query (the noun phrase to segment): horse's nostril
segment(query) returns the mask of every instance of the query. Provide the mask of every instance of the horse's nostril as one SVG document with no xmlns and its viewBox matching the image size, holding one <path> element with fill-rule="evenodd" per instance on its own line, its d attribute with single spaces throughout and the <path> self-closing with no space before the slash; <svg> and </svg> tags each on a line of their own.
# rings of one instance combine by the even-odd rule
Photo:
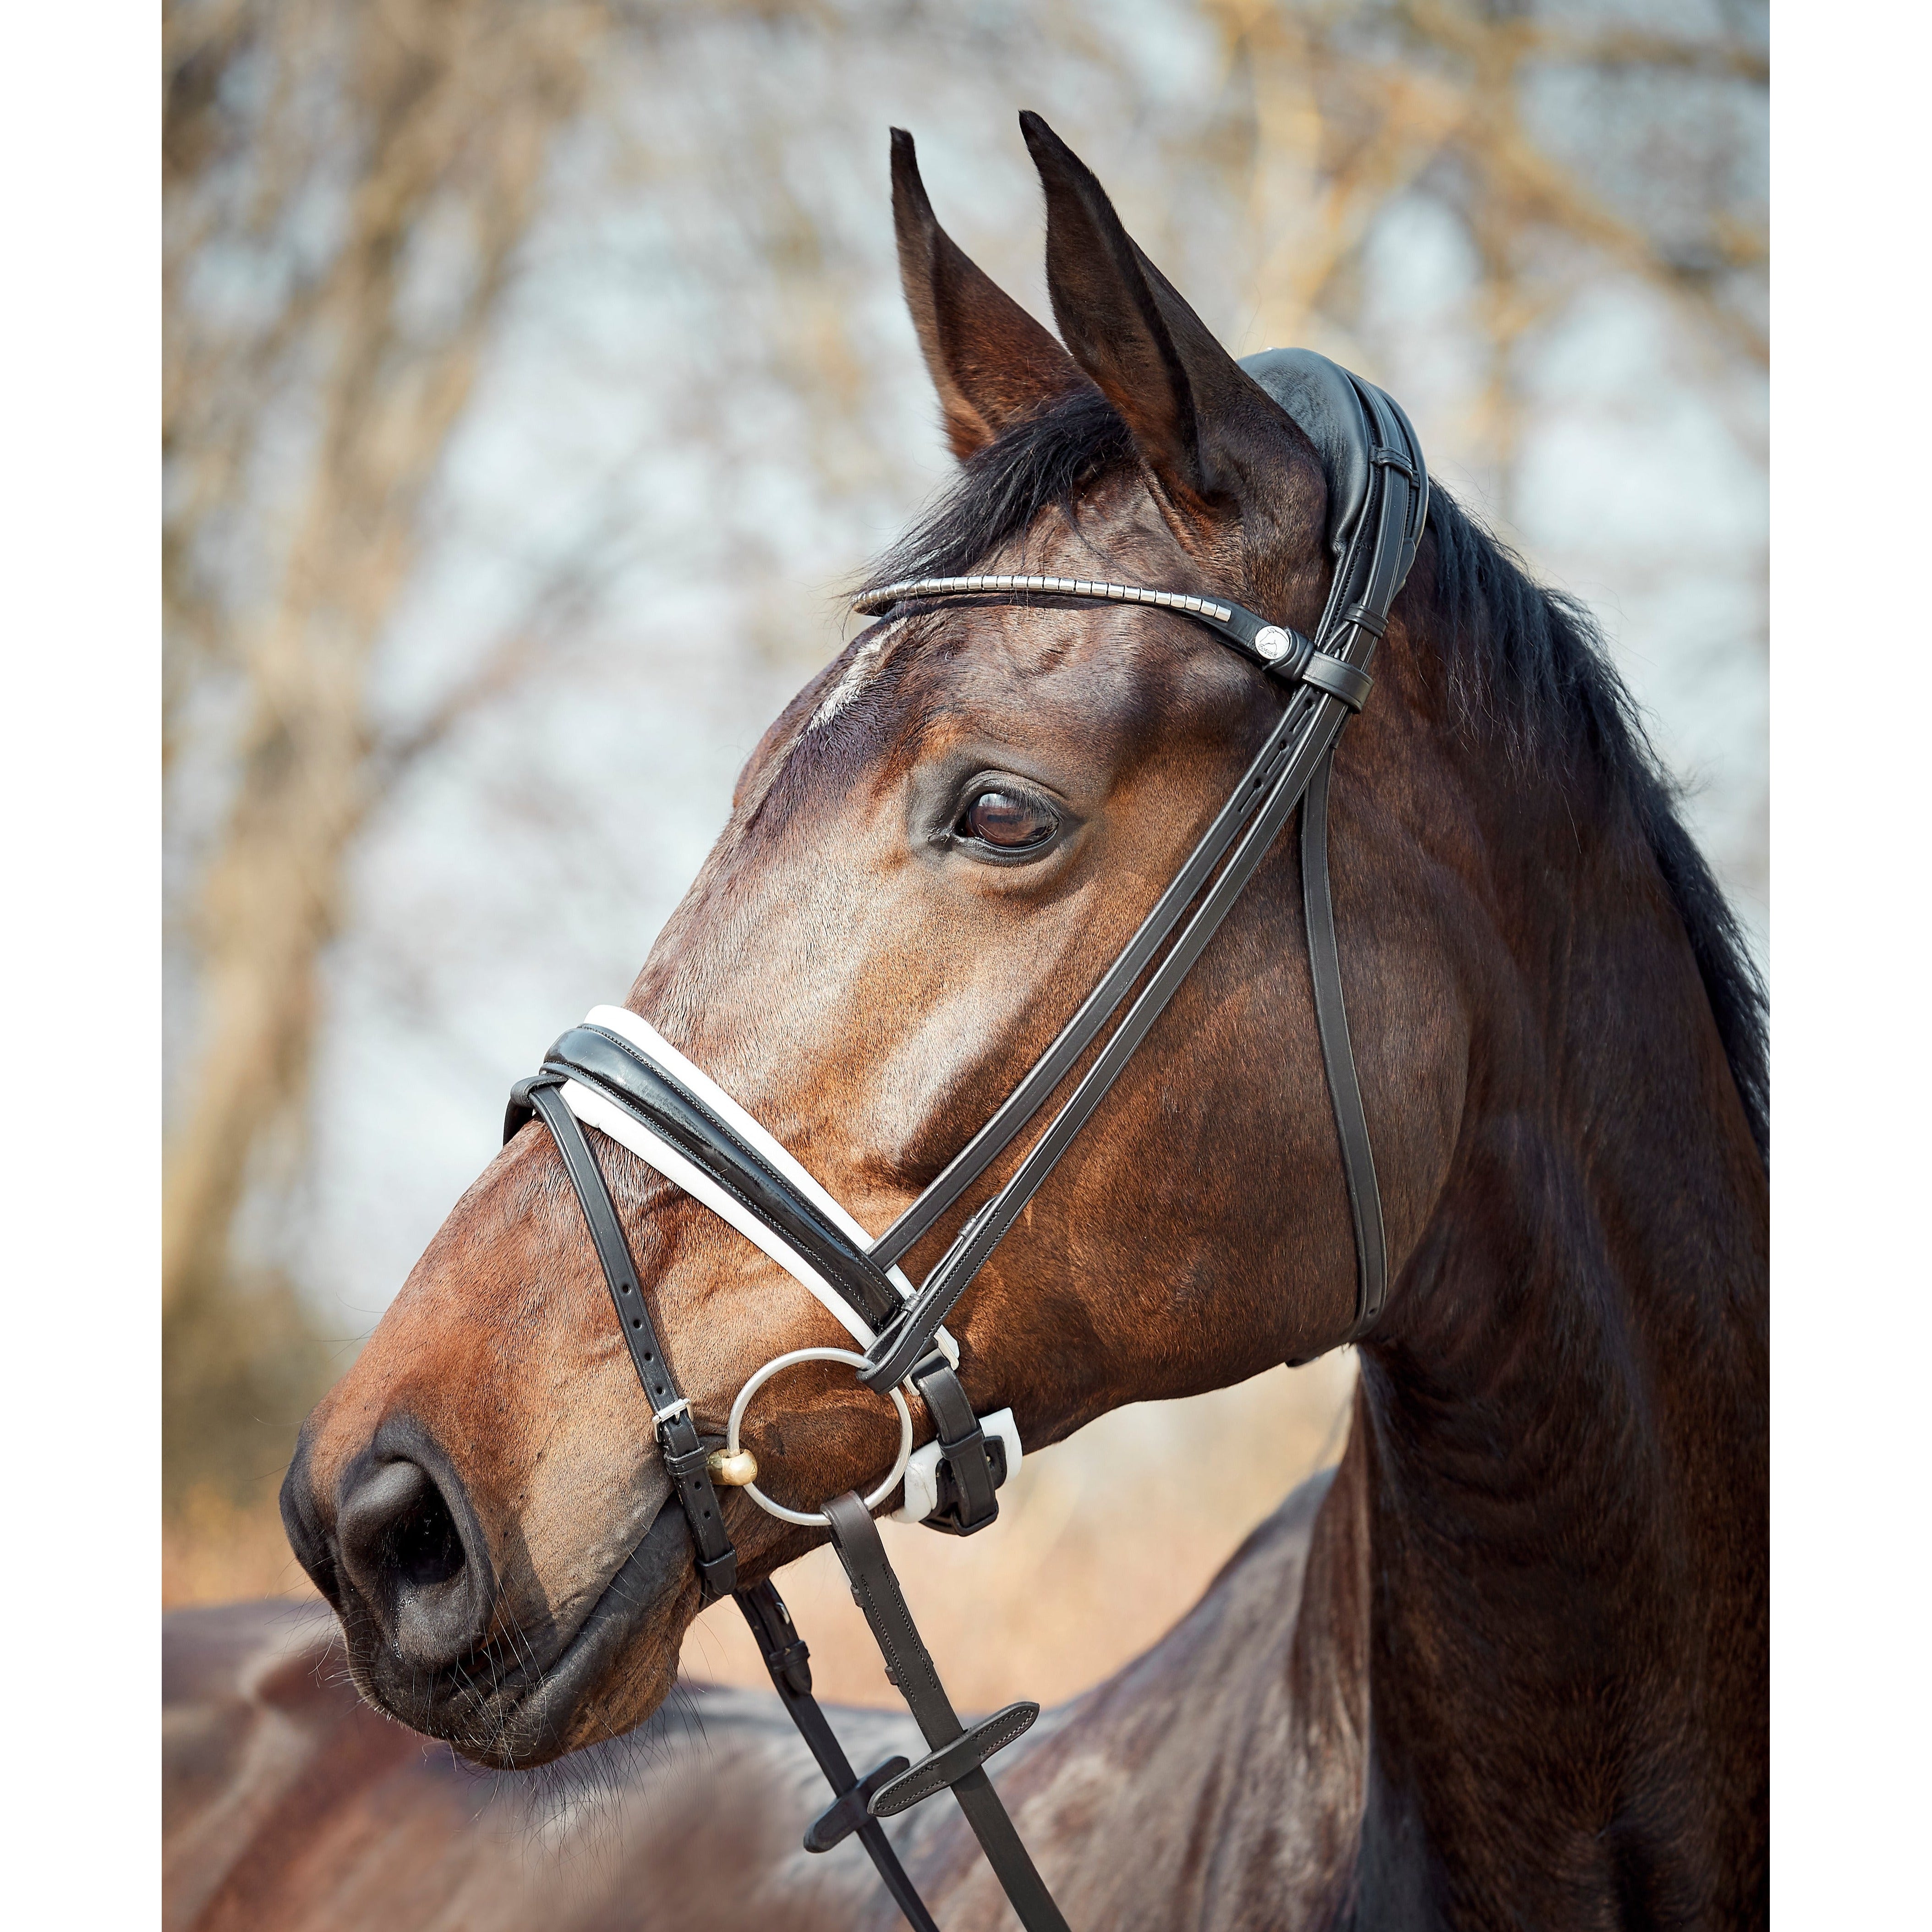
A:
<svg viewBox="0 0 1932 1932">
<path fill-rule="evenodd" d="M 401 1582 L 420 1588 L 445 1582 L 463 1568 L 466 1555 L 452 1516 L 439 1489 L 428 1484 L 420 1502 L 400 1516 L 391 1530 L 388 1542 L 390 1565 Z"/>
<path fill-rule="evenodd" d="M 343 1566 L 392 1643 L 413 1661 L 436 1666 L 460 1658 L 479 1640 L 490 1594 L 484 1579 L 476 1574 L 450 1500 L 428 1470 L 413 1461 L 397 1459 L 369 1466 L 344 1498 L 337 1526 Z"/>
<path fill-rule="evenodd" d="M 398 1460 L 380 1463 L 366 1473 L 344 1498 L 338 1526 L 344 1559 L 356 1580 L 370 1592 L 444 1582 L 463 1566 L 464 1550 L 447 1504 L 424 1469 L 411 1461 Z"/>
</svg>

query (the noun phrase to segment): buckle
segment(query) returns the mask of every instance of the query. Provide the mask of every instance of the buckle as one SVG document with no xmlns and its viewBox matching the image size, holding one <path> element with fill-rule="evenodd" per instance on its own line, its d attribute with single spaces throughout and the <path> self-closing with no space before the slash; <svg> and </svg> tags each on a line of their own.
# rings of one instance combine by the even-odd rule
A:
<svg viewBox="0 0 1932 1932">
<path fill-rule="evenodd" d="M 961 1444 L 947 1444 L 934 1469 L 934 1504 L 922 1520 L 923 1526 L 938 1532 L 956 1536 L 970 1536 L 991 1526 L 998 1519 L 999 1508 L 996 1496 L 991 1510 L 974 1520 L 967 1517 L 968 1501 L 956 1473 L 953 1454 L 979 1449 L 984 1454 L 991 1481 L 995 1491 L 1003 1486 L 1006 1477 L 1006 1444 L 1000 1438 L 981 1434 Z"/>
<path fill-rule="evenodd" d="M 934 1467 L 934 1507 L 925 1517 L 928 1526 L 950 1534 L 967 1534 L 990 1525 L 998 1516 L 998 1482 L 983 1430 L 953 1369 L 936 1352 L 925 1356 L 913 1369 L 908 1379 L 921 1395 L 935 1424 L 940 1461 Z M 950 1506 L 941 1507 L 936 1490 L 940 1468 L 950 1475 L 952 1494 Z"/>
<path fill-rule="evenodd" d="M 934 1440 L 915 1453 L 907 1467 L 902 1503 L 892 1514 L 896 1522 L 920 1524 L 946 1534 L 971 1534 L 997 1520 L 997 1510 L 969 1525 L 960 1520 L 960 1493 L 945 1442 Z M 1010 1408 L 976 1418 L 994 1487 L 1000 1490 L 1020 1466 L 1023 1455 L 1016 1423 Z"/>
</svg>

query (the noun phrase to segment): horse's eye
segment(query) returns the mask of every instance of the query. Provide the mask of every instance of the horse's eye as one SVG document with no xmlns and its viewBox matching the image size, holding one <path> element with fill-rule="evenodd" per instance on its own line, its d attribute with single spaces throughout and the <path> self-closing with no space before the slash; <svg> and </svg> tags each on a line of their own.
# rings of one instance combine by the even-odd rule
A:
<svg viewBox="0 0 1932 1932">
<path fill-rule="evenodd" d="M 1042 800 L 1018 793 L 990 788 L 977 794 L 968 806 L 959 823 L 962 834 L 1004 850 L 1017 850 L 1044 843 L 1058 828 L 1058 817 Z"/>
</svg>

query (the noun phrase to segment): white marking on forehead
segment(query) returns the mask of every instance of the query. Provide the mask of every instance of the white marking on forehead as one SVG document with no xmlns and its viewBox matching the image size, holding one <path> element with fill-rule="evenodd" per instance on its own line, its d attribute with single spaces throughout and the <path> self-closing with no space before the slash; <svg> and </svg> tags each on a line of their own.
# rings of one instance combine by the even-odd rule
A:
<svg viewBox="0 0 1932 1932">
<path fill-rule="evenodd" d="M 829 724 L 852 703 L 878 668 L 884 648 L 898 626 L 896 622 L 883 627 L 856 654 L 832 690 L 825 696 L 804 729 L 808 734 Z"/>
</svg>

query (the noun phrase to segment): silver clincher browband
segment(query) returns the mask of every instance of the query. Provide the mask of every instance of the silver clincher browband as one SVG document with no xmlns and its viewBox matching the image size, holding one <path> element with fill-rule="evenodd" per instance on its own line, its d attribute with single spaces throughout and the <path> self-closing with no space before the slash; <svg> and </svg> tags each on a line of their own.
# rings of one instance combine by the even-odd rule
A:
<svg viewBox="0 0 1932 1932">
<path fill-rule="evenodd" d="M 771 1134 L 645 1021 L 621 1008 L 599 1007 L 553 1045 L 540 1071 L 513 1089 L 504 1138 L 540 1118 L 555 1141 L 584 1213 L 634 1366 L 650 1401 L 661 1457 L 690 1526 L 703 1599 L 735 1594 L 779 1694 L 836 1796 L 805 1835 L 807 1850 L 824 1851 L 856 1833 L 916 1932 L 938 1930 L 877 1821 L 950 1787 L 1028 1932 L 1067 1931 L 982 1766 L 1034 1722 L 1038 1706 L 1018 1703 L 968 1727 L 953 1713 L 880 1544 L 871 1515 L 903 1481 L 905 1514 L 956 1535 L 989 1526 L 1021 1450 L 1010 1412 L 976 1415 L 960 1382 L 958 1351 L 943 1325 L 978 1272 L 1087 1122 L 1299 807 L 1302 887 L 1316 1014 L 1354 1238 L 1358 1284 L 1347 1341 L 1366 1334 L 1384 1305 L 1388 1268 L 1381 1202 L 1342 994 L 1328 862 L 1328 793 L 1335 742 L 1371 692 L 1369 665 L 1414 555 L 1426 517 L 1429 482 L 1419 443 L 1402 411 L 1380 390 L 1308 351 L 1280 350 L 1243 365 L 1312 438 L 1328 475 L 1334 578 L 1312 640 L 1225 597 L 1058 576 L 989 573 L 910 579 L 866 592 L 854 607 L 864 615 L 902 614 L 953 598 L 1010 603 L 1076 598 L 1153 608 L 1198 623 L 1264 674 L 1286 702 L 1237 787 L 1152 909 L 1052 1043 L 943 1171 L 875 1240 Z M 751 1376 L 731 1406 L 724 1438 L 702 1437 L 670 1372 L 586 1125 L 619 1142 L 753 1241 L 826 1307 L 857 1346 L 794 1349 Z M 897 1756 L 858 1778 L 812 1694 L 807 1650 L 770 1582 L 741 1588 L 717 1491 L 724 1486 L 794 1525 L 827 1527 L 856 1598 L 931 1749 L 916 1766 Z M 752 1396 L 788 1366 L 838 1361 L 898 1410 L 899 1453 L 871 1495 L 833 1497 L 818 1512 L 790 1508 L 763 1492 L 740 1431 Z M 898 1267 L 1070 1076 L 1138 985 L 1131 1004 L 1010 1178 L 970 1215 L 916 1290 Z M 938 1441 L 915 1454 L 910 1396 L 918 1395 L 936 1426 Z"/>
<path fill-rule="evenodd" d="M 1192 617 L 1216 632 L 1233 650 L 1286 683 L 1303 682 L 1340 698 L 1353 710 L 1360 710 L 1372 680 L 1342 657 L 1319 652 L 1310 638 L 1289 627 L 1276 625 L 1239 604 L 1216 598 L 1103 581 L 1017 574 L 982 574 L 924 578 L 892 584 L 863 594 L 852 607 L 862 614 L 877 614 L 896 605 L 963 596 L 1010 602 L 1017 594 L 1141 604 Z"/>
</svg>

